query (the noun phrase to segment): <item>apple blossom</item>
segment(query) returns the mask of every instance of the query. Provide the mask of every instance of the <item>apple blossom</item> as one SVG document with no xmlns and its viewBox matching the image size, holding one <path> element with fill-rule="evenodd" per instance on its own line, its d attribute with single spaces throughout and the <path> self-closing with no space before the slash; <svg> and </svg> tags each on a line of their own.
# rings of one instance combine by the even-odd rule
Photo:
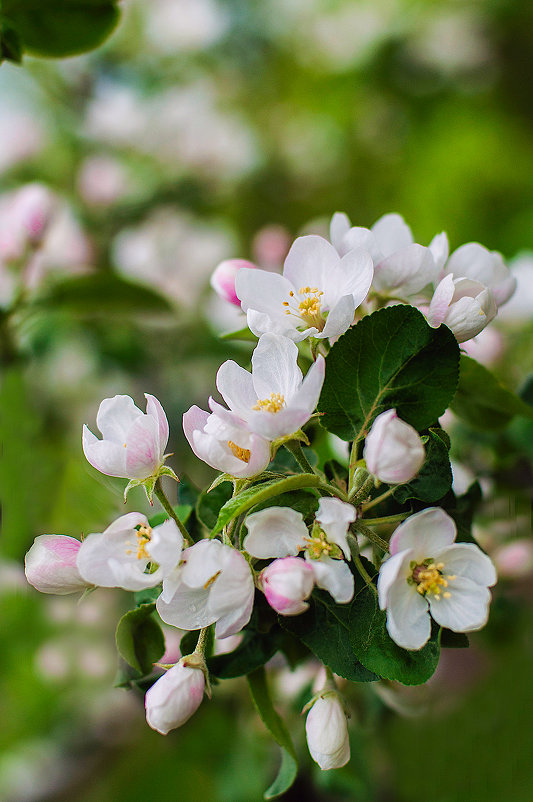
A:
<svg viewBox="0 0 533 802">
<path fill-rule="evenodd" d="M 320 354 L 304 378 L 298 364 L 298 348 L 292 340 L 284 336 L 270 333 L 262 335 L 252 355 L 252 372 L 250 373 L 231 360 L 226 361 L 219 369 L 217 376 L 217 388 L 231 411 L 247 424 L 250 430 L 270 440 L 276 439 L 293 433 L 302 427 L 311 417 L 320 396 L 325 374 L 325 360 Z"/>
<path fill-rule="evenodd" d="M 378 581 L 379 608 L 387 610 L 387 629 L 391 638 L 400 646 L 407 649 L 420 649 L 430 637 L 431 617 L 441 626 L 457 632 L 467 632 L 482 628 L 486 624 L 491 596 L 488 588 L 496 583 L 496 573 L 493 563 L 476 545 L 469 543 L 454 543 L 457 532 L 453 519 L 440 508 L 428 508 L 411 516 L 398 526 L 390 542 L 390 557 L 381 566 Z"/>
<path fill-rule="evenodd" d="M 327 690 L 319 695 L 312 705 L 307 716 L 306 725 L 306 734 L 309 751 L 314 761 L 324 770 L 339 768 L 345 765 L 350 759 L 350 748 L 346 716 L 342 703 L 337 692 Z"/>
<path fill-rule="evenodd" d="M 84 425 L 82 441 L 84 454 L 91 465 L 104 474 L 132 479 L 145 479 L 157 473 L 162 466 L 165 458 L 164 453 L 168 441 L 169 431 L 168 422 L 164 411 L 159 401 L 153 395 L 145 394 L 147 400 L 146 413 L 137 408 L 131 397 L 124 395 L 117 395 L 112 398 L 106 398 L 101 402 L 96 419 L 97 426 L 103 436 L 101 441 Z"/>
<path fill-rule="evenodd" d="M 235 549 L 216 540 L 202 540 L 182 552 L 180 565 L 164 579 L 162 592 L 157 601 L 157 611 L 164 622 L 185 630 L 194 630 L 204 628 L 216 622 L 215 637 L 222 638 L 239 632 L 250 619 L 254 596 L 254 584 L 250 568 L 244 557 Z"/>
<path fill-rule="evenodd" d="M 82 591 L 90 584 L 84 580 L 78 570 L 76 561 L 79 550 L 82 544 L 79 540 L 68 536 L 60 535 L 39 535 L 25 556 L 25 572 L 28 582 L 40 592 L 61 595 Z"/>
<path fill-rule="evenodd" d="M 400 484 L 408 482 L 418 473 L 425 459 L 425 450 L 420 437 L 416 430 L 398 417 L 395 410 L 391 409 L 384 412 L 376 417 L 366 438 L 363 455 L 369 472 L 383 482 L 390 484 Z"/>
<path fill-rule="evenodd" d="M 343 557 L 350 559 L 350 551 L 347 539 L 348 525 L 355 520 L 356 511 L 353 506 L 337 499 L 324 497 L 320 500 L 315 522 L 310 533 L 301 514 L 287 507 L 270 507 L 249 516 L 246 521 L 248 532 L 243 544 L 245 550 L 254 557 L 260 558 L 293 556 L 305 549 L 304 557 L 313 570 L 315 581 L 319 588 L 326 589 L 337 602 L 346 603 L 352 599 L 354 590 L 353 576 Z"/>
<path fill-rule="evenodd" d="M 192 406 L 183 416 L 183 427 L 185 435 L 194 453 L 202 460 L 212 467 L 237 478 L 249 478 L 261 473 L 270 463 L 270 444 L 268 440 L 250 431 L 246 424 L 219 405 L 211 402 L 217 413 L 210 414 L 196 406 Z"/>
<path fill-rule="evenodd" d="M 489 250 L 477 242 L 471 242 L 463 245 L 453 252 L 445 265 L 444 270 L 446 275 L 452 274 L 456 277 L 470 279 L 483 285 L 491 290 L 497 307 L 505 304 L 512 296 L 516 288 L 516 279 L 506 266 L 500 253 Z"/>
<path fill-rule="evenodd" d="M 369 252 L 374 262 L 374 277 L 371 285 L 382 295 L 403 298 L 419 293 L 424 287 L 435 280 L 447 257 L 448 251 L 447 238 L 444 233 L 436 236 L 427 248 L 415 243 L 411 230 L 400 215 L 395 213 L 383 215 L 370 229 L 359 227 L 351 227 L 349 219 L 344 213 L 336 213 L 331 220 L 330 229 L 330 237 L 333 244 L 341 255 L 347 254 L 354 249 L 362 248 Z"/>
<path fill-rule="evenodd" d="M 235 281 L 238 271 L 243 268 L 253 269 L 257 269 L 256 265 L 249 261 L 244 259 L 230 259 L 225 260 L 218 264 L 211 276 L 210 281 L 211 286 L 222 299 L 240 307 L 241 303 L 235 292 Z"/>
<path fill-rule="evenodd" d="M 262 589 L 270 606 L 280 614 L 290 616 L 305 612 L 309 606 L 305 601 L 310 595 L 313 589 L 315 579 L 312 567 L 303 559 L 296 557 L 289 556 L 284 558 L 277 559 L 261 572 L 260 579 Z"/>
<path fill-rule="evenodd" d="M 438 285 L 431 301 L 427 315 L 429 325 L 436 328 L 443 323 L 450 328 L 459 343 L 463 343 L 480 333 L 485 327 L 497 314 L 497 306 L 492 291 L 487 287 L 477 281 L 467 278 L 458 278 L 454 279 L 453 274 L 447 274 Z"/>
<path fill-rule="evenodd" d="M 182 658 L 178 663 L 163 674 L 148 690 L 145 697 L 146 719 L 149 726 L 165 736 L 171 730 L 181 726 L 196 712 L 203 699 L 205 687 L 205 676 L 201 668 L 187 666 L 187 658 Z"/>
<path fill-rule="evenodd" d="M 298 238 L 293 244 L 284 263 L 283 275 L 260 270 L 241 269 L 237 274 L 235 288 L 243 309 L 247 314 L 248 324 L 253 333 L 259 336 L 268 332 L 284 335 L 298 343 L 308 337 L 325 338 L 336 337 L 345 332 L 353 321 L 356 308 L 365 300 L 372 280 L 373 270 L 371 256 L 363 249 L 349 251 L 342 259 L 331 244 L 321 237 L 312 235 Z"/>
<path fill-rule="evenodd" d="M 103 587 L 120 587 L 126 590 L 136 591 L 156 586 L 172 571 L 179 562 L 184 539 L 173 519 L 167 519 L 161 525 L 151 528 L 145 515 L 137 512 L 132 512 L 119 517 L 102 533 L 89 534 L 82 543 L 77 556 L 77 566 L 81 575 L 88 583 Z"/>
</svg>

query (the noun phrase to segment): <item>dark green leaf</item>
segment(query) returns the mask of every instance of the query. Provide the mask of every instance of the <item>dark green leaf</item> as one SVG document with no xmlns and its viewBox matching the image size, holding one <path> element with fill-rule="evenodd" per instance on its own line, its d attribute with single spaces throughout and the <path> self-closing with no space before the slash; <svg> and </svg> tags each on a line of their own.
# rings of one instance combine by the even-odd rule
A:
<svg viewBox="0 0 533 802">
<path fill-rule="evenodd" d="M 231 482 L 225 482 L 208 491 L 210 492 L 205 491 L 200 494 L 197 501 L 196 510 L 197 517 L 210 531 L 216 525 L 219 513 L 223 505 L 231 498 L 233 489 Z"/>
<path fill-rule="evenodd" d="M 119 19 L 120 13 L 116 0 L 12 0 L 4 0 L 2 8 L 9 22 L 17 32 L 23 44 L 24 49 L 36 55 L 51 57 L 65 57 L 92 50 L 103 42 L 113 31 Z"/>
<path fill-rule="evenodd" d="M 299 490 L 273 497 L 257 505 L 255 511 L 274 506 L 285 507 L 289 507 L 302 514 L 304 518 L 314 515 L 318 507 L 318 499 L 316 492 L 310 491 Z"/>
<path fill-rule="evenodd" d="M 274 630 L 266 634 L 249 631 L 245 632 L 241 643 L 233 652 L 212 657 L 207 661 L 210 673 L 217 678 L 224 679 L 245 675 L 264 665 L 282 646 L 282 633 Z"/>
<path fill-rule="evenodd" d="M 463 354 L 461 358 L 461 367 L 459 383 L 456 394 L 451 405 L 452 410 L 472 427 L 483 430 L 504 428 L 516 414 L 533 419 L 533 408 L 519 397 L 503 387 L 492 373 L 473 359 Z"/>
<path fill-rule="evenodd" d="M 350 328 L 333 346 L 326 359 L 326 375 L 318 410 L 324 413 L 321 422 L 325 428 L 346 440 L 359 439 L 365 437 L 375 417 L 386 409 L 395 408 L 399 416 L 418 430 L 429 427 L 446 409 L 454 394 L 458 379 L 459 350 L 455 338 L 447 327 L 431 328 L 418 310 L 408 305 L 398 305 L 380 310 L 364 318 L 356 325 Z"/>
<path fill-rule="evenodd" d="M 442 498 L 450 490 L 452 483 L 452 475 L 447 445 L 441 433 L 445 434 L 443 430 L 429 429 L 427 435 L 428 439 L 425 444 L 426 456 L 425 462 L 416 477 L 410 482 L 396 488 L 392 494 L 398 502 L 403 503 L 409 499 L 416 499 L 426 502 L 435 502 Z"/>
<path fill-rule="evenodd" d="M 4 60 L 9 60 L 19 64 L 22 59 L 22 43 L 19 35 L 9 22 L 0 20 L 0 63 Z"/>
<path fill-rule="evenodd" d="M 529 406 L 533 407 L 533 374 L 529 374 L 526 378 L 520 389 L 519 394 L 520 398 Z"/>
<path fill-rule="evenodd" d="M 154 663 L 164 654 L 165 648 L 164 636 L 159 625 L 153 616 L 155 603 L 142 605 L 126 613 L 118 623 L 116 631 L 116 642 L 119 653 L 126 662 L 143 675 L 151 673 Z"/>
<path fill-rule="evenodd" d="M 454 632 L 448 629 L 442 628 L 439 635 L 439 640 L 441 648 L 469 648 L 469 641 L 468 636 L 464 633 L 460 633 Z"/>
<path fill-rule="evenodd" d="M 159 585 L 152 588 L 148 588 L 138 591 L 134 592 L 134 600 L 138 608 L 143 605 L 151 604 L 155 602 L 159 596 L 161 592 L 161 586 Z"/>
<path fill-rule="evenodd" d="M 281 748 L 282 753 L 281 764 L 277 777 L 264 794 L 264 799 L 274 799 L 288 790 L 295 780 L 297 773 L 297 765 L 296 756 L 292 740 L 284 722 L 274 708 L 271 698 L 265 670 L 261 667 L 250 673 L 247 678 L 250 690 L 254 704 L 261 718 Z"/>
<path fill-rule="evenodd" d="M 472 525 L 474 514 L 482 499 L 482 492 L 479 482 L 475 481 L 462 496 L 457 497 L 453 491 L 450 491 L 445 498 L 441 500 L 440 505 L 455 521 L 457 528 L 457 542 L 469 542 L 477 544 L 472 535 Z"/>
</svg>

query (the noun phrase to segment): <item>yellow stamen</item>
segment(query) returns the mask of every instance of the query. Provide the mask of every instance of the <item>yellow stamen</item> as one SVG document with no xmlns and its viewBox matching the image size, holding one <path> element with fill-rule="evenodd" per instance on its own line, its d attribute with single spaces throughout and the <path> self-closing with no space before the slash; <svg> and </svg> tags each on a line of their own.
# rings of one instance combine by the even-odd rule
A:
<svg viewBox="0 0 533 802">
<path fill-rule="evenodd" d="M 249 463 L 251 456 L 251 450 L 243 448 L 234 443 L 233 441 L 229 440 L 227 443 L 234 456 L 245 463 Z"/>
<path fill-rule="evenodd" d="M 149 560 L 150 556 L 146 549 L 147 544 L 151 541 L 152 528 L 144 524 L 139 527 L 137 534 L 137 552 L 136 556 L 138 560 L 143 559 Z M 132 553 L 129 549 L 127 553 Z"/>
<path fill-rule="evenodd" d="M 206 590 L 213 584 L 221 573 L 221 570 L 220 570 L 214 574 L 204 585 L 203 588 Z"/>
<path fill-rule="evenodd" d="M 285 405 L 285 399 L 283 395 L 279 393 L 272 393 L 269 398 L 262 399 L 258 399 L 256 404 L 252 408 L 253 410 L 262 411 L 266 411 L 274 414 L 280 411 Z"/>
<path fill-rule="evenodd" d="M 412 566 L 412 573 L 408 581 L 415 584 L 418 593 L 425 596 L 432 595 L 434 601 L 438 601 L 441 597 L 447 599 L 451 597 L 451 593 L 448 591 L 442 592 L 448 587 L 449 581 L 456 579 L 455 575 L 444 575 L 442 572 L 445 566 L 442 562 L 436 563 L 430 560 L 428 560 L 423 563 Z"/>
<path fill-rule="evenodd" d="M 325 319 L 322 310 L 322 304 L 321 299 L 323 292 L 317 287 L 303 286 L 297 291 L 301 301 L 295 306 L 291 306 L 290 302 L 283 302 L 283 306 L 287 307 L 285 313 L 300 318 L 306 326 L 314 326 L 321 332 L 325 325 Z M 292 290 L 289 294 L 291 299 L 297 302 L 294 292 Z"/>
</svg>

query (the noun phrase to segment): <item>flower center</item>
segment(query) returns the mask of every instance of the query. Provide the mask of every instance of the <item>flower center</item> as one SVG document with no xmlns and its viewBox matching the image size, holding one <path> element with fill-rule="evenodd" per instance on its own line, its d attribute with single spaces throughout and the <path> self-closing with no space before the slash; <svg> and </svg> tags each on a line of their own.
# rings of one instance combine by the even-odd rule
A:
<svg viewBox="0 0 533 802">
<path fill-rule="evenodd" d="M 141 524 L 136 531 L 137 542 L 136 545 L 136 558 L 139 560 L 150 560 L 151 558 L 146 549 L 147 544 L 151 541 L 152 529 L 149 525 Z M 130 556 L 135 550 L 130 548 L 126 550 L 126 554 Z M 127 541 L 127 545 L 133 545 L 131 541 Z"/>
<path fill-rule="evenodd" d="M 418 564 L 414 561 L 410 563 L 411 575 L 408 579 L 409 584 L 415 584 L 418 593 L 425 596 L 433 595 L 435 600 L 440 600 L 441 596 L 446 599 L 451 597 L 451 593 L 447 589 L 449 581 L 453 581 L 456 577 L 455 575 L 446 575 L 442 573 L 445 566 L 442 562 L 436 563 L 431 559 L 427 559 L 422 563 Z"/>
<path fill-rule="evenodd" d="M 285 314 L 300 318 L 306 326 L 312 326 L 322 331 L 325 325 L 325 318 L 322 312 L 322 306 L 321 297 L 325 294 L 316 287 L 305 286 L 298 290 L 297 297 L 293 291 L 289 293 L 291 300 L 282 303 L 286 308 Z"/>
<path fill-rule="evenodd" d="M 318 560 L 325 556 L 335 559 L 342 559 L 342 554 L 341 549 L 335 544 L 329 542 L 325 532 L 315 523 L 310 537 L 305 538 L 305 546 L 309 558 L 313 560 Z"/>
<path fill-rule="evenodd" d="M 249 463 L 251 456 L 251 451 L 248 449 L 242 448 L 232 441 L 228 439 L 227 444 L 234 456 L 245 463 Z"/>
<path fill-rule="evenodd" d="M 277 393 L 271 393 L 270 397 L 263 399 L 258 399 L 256 403 L 252 408 L 253 410 L 262 411 L 266 411 L 274 414 L 280 411 L 285 405 L 285 400 L 284 395 Z"/>
</svg>

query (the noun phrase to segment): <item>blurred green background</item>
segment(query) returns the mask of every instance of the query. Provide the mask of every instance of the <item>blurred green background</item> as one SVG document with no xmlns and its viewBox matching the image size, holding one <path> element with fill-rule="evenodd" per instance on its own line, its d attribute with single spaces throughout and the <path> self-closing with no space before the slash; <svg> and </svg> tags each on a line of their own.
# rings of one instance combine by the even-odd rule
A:
<svg viewBox="0 0 533 802">
<path fill-rule="evenodd" d="M 122 22 L 107 43 L 93 54 L 54 62 L 27 58 L 22 67 L 4 63 L 0 69 L 0 247 L 13 194 L 27 182 L 42 182 L 53 197 L 54 215 L 38 254 L 37 278 L 29 278 L 26 255 L 14 265 L 0 264 L 2 376 L 0 396 L 3 455 L 0 468 L 3 514 L 0 541 L 0 799 L 4 802 L 114 802 L 172 797 L 213 802 L 257 802 L 272 779 L 279 756 L 251 707 L 244 681 L 227 681 L 184 728 L 164 738 L 146 727 L 141 698 L 112 687 L 116 664 L 112 630 L 129 597 L 100 590 L 85 601 L 40 596 L 24 583 L 22 557 L 37 534 L 100 532 L 123 508 L 123 482 L 97 474 L 82 458 L 81 424 L 93 426 L 100 399 L 117 393 L 157 395 L 171 424 L 170 465 L 202 484 L 214 473 L 194 459 L 181 433 L 181 414 L 194 402 L 204 407 L 220 362 L 231 356 L 246 364 L 250 344 L 219 340 L 219 333 L 243 324 L 208 288 L 209 275 L 220 260 L 240 255 L 272 269 L 280 266 L 290 241 L 301 231 L 322 231 L 333 211 L 346 211 L 354 224 L 368 226 L 387 211 L 401 212 L 422 244 L 444 228 L 454 248 L 472 239 L 503 253 L 519 277 L 519 292 L 475 352 L 515 391 L 533 371 L 533 101 L 533 5 L 527 0 L 267 0 L 124 0 Z M 518 553 L 499 563 L 501 578 L 488 628 L 471 638 L 471 650 L 448 650 L 428 688 L 372 687 L 345 689 L 352 702 L 352 761 L 339 772 L 320 772 L 306 754 L 301 709 L 314 676 L 274 667 L 277 704 L 288 718 L 302 761 L 302 775 L 285 799 L 376 802 L 529 800 L 533 799 L 532 738 L 528 712 L 532 701 L 531 506 L 533 431 L 531 423 L 516 420 L 501 434 L 474 431 L 452 419 L 446 422 L 455 439 L 456 482 L 481 477 L 485 498 L 475 533 L 493 556 L 518 541 Z M 147 511 L 141 490 L 134 490 L 125 509 Z"/>
</svg>

